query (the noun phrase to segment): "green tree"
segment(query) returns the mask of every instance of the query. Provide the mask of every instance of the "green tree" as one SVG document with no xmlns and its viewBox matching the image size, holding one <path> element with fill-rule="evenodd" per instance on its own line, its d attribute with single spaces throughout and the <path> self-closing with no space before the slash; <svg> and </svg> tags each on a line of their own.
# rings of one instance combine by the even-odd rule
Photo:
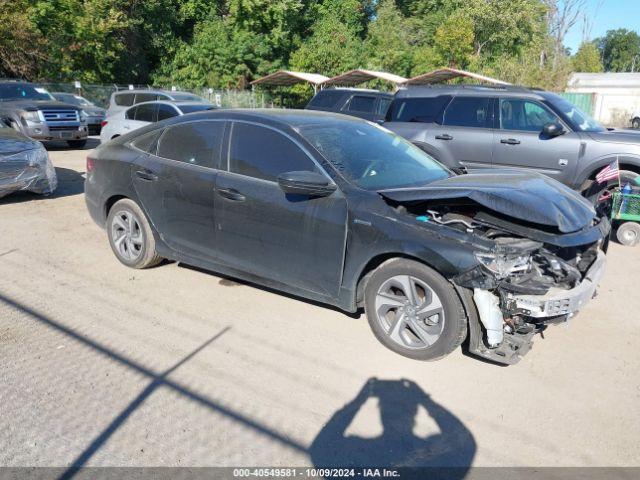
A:
<svg viewBox="0 0 640 480">
<path fill-rule="evenodd" d="M 434 50 L 447 66 L 458 68 L 465 68 L 467 65 L 474 50 L 474 22 L 467 16 L 460 13 L 455 13 L 447 18 L 445 22 L 439 27 L 436 30 L 434 38 Z"/>
<path fill-rule="evenodd" d="M 404 17 L 396 7 L 394 0 L 381 0 L 378 6 L 375 18 L 370 24 L 364 46 L 367 59 L 367 66 L 373 69 L 388 71 L 404 76 L 410 75 L 413 65 L 413 50 L 411 29 Z"/>
<path fill-rule="evenodd" d="M 604 37 L 597 40 L 597 44 L 602 56 L 604 67 L 606 71 L 621 72 L 627 72 L 640 69 L 640 37 L 636 32 L 625 29 L 609 30 Z"/>
<path fill-rule="evenodd" d="M 594 73 L 603 71 L 604 69 L 600 56 L 600 52 L 594 42 L 585 42 L 580 47 L 572 59 L 572 65 L 574 70 L 578 72 Z"/>
</svg>

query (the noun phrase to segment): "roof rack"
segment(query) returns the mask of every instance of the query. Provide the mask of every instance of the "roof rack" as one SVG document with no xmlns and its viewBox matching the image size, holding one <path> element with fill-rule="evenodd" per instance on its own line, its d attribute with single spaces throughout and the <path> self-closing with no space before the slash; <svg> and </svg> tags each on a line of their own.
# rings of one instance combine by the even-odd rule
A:
<svg viewBox="0 0 640 480">
<path fill-rule="evenodd" d="M 494 90 L 505 91 L 526 92 L 534 90 L 539 91 L 544 91 L 543 89 L 526 87 L 517 85 L 498 85 L 476 84 L 437 84 L 415 85 L 408 84 L 401 87 L 401 89 L 409 90 L 410 89 L 459 89 L 482 90 Z"/>
</svg>

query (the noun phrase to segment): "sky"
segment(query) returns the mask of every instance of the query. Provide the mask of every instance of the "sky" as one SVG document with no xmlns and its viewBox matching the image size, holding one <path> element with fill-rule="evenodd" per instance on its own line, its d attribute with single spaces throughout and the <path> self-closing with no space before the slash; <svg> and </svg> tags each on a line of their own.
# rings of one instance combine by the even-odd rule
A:
<svg viewBox="0 0 640 480">
<path fill-rule="evenodd" d="M 624 28 L 637 31 L 640 35 L 640 0 L 586 0 L 587 5 L 586 10 L 592 26 L 591 33 L 591 40 L 605 35 L 606 31 L 620 28 Z M 565 38 L 565 46 L 569 47 L 574 54 L 582 41 L 583 29 L 583 22 L 579 21 L 569 32 Z"/>
</svg>

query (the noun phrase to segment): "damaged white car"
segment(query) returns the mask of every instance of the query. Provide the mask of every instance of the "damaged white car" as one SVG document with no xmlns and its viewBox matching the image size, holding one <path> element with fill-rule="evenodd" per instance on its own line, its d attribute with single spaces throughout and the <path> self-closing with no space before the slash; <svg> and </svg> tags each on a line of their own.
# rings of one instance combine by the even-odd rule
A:
<svg viewBox="0 0 640 480">
<path fill-rule="evenodd" d="M 7 126 L 0 122 L 0 198 L 16 191 L 28 191 L 45 195 L 52 193 L 57 188 L 57 178 L 55 170 L 44 147 L 40 142 L 30 139 L 21 133 Z"/>
</svg>

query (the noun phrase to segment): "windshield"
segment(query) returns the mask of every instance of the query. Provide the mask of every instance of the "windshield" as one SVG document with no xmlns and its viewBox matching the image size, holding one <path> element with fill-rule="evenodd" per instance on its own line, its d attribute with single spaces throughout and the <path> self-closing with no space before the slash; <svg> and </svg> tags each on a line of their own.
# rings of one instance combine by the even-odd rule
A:
<svg viewBox="0 0 640 480">
<path fill-rule="evenodd" d="M 199 104 L 197 105 L 178 105 L 179 109 L 181 110 L 183 114 L 186 114 L 199 111 L 212 110 L 216 107 L 209 104 Z"/>
<path fill-rule="evenodd" d="M 7 83 L 3 84 L 0 84 L 0 101 L 25 100 L 54 100 L 54 98 L 48 93 L 46 89 L 27 84 L 15 83 Z"/>
<path fill-rule="evenodd" d="M 417 147 L 386 129 L 369 123 L 342 122 L 333 124 L 300 127 L 299 131 L 346 179 L 362 188 L 369 190 L 379 190 L 426 185 L 431 182 L 451 176 L 449 171 Z"/>
<path fill-rule="evenodd" d="M 93 104 L 84 98 L 76 95 L 70 94 L 54 94 L 54 96 L 57 100 L 74 105 L 79 106 L 93 106 Z"/>
<path fill-rule="evenodd" d="M 599 132 L 606 131 L 604 127 L 600 125 L 597 121 L 574 105 L 563 98 L 555 95 L 547 97 L 550 102 L 565 118 L 572 126 L 576 130 L 584 132 Z"/>
</svg>

